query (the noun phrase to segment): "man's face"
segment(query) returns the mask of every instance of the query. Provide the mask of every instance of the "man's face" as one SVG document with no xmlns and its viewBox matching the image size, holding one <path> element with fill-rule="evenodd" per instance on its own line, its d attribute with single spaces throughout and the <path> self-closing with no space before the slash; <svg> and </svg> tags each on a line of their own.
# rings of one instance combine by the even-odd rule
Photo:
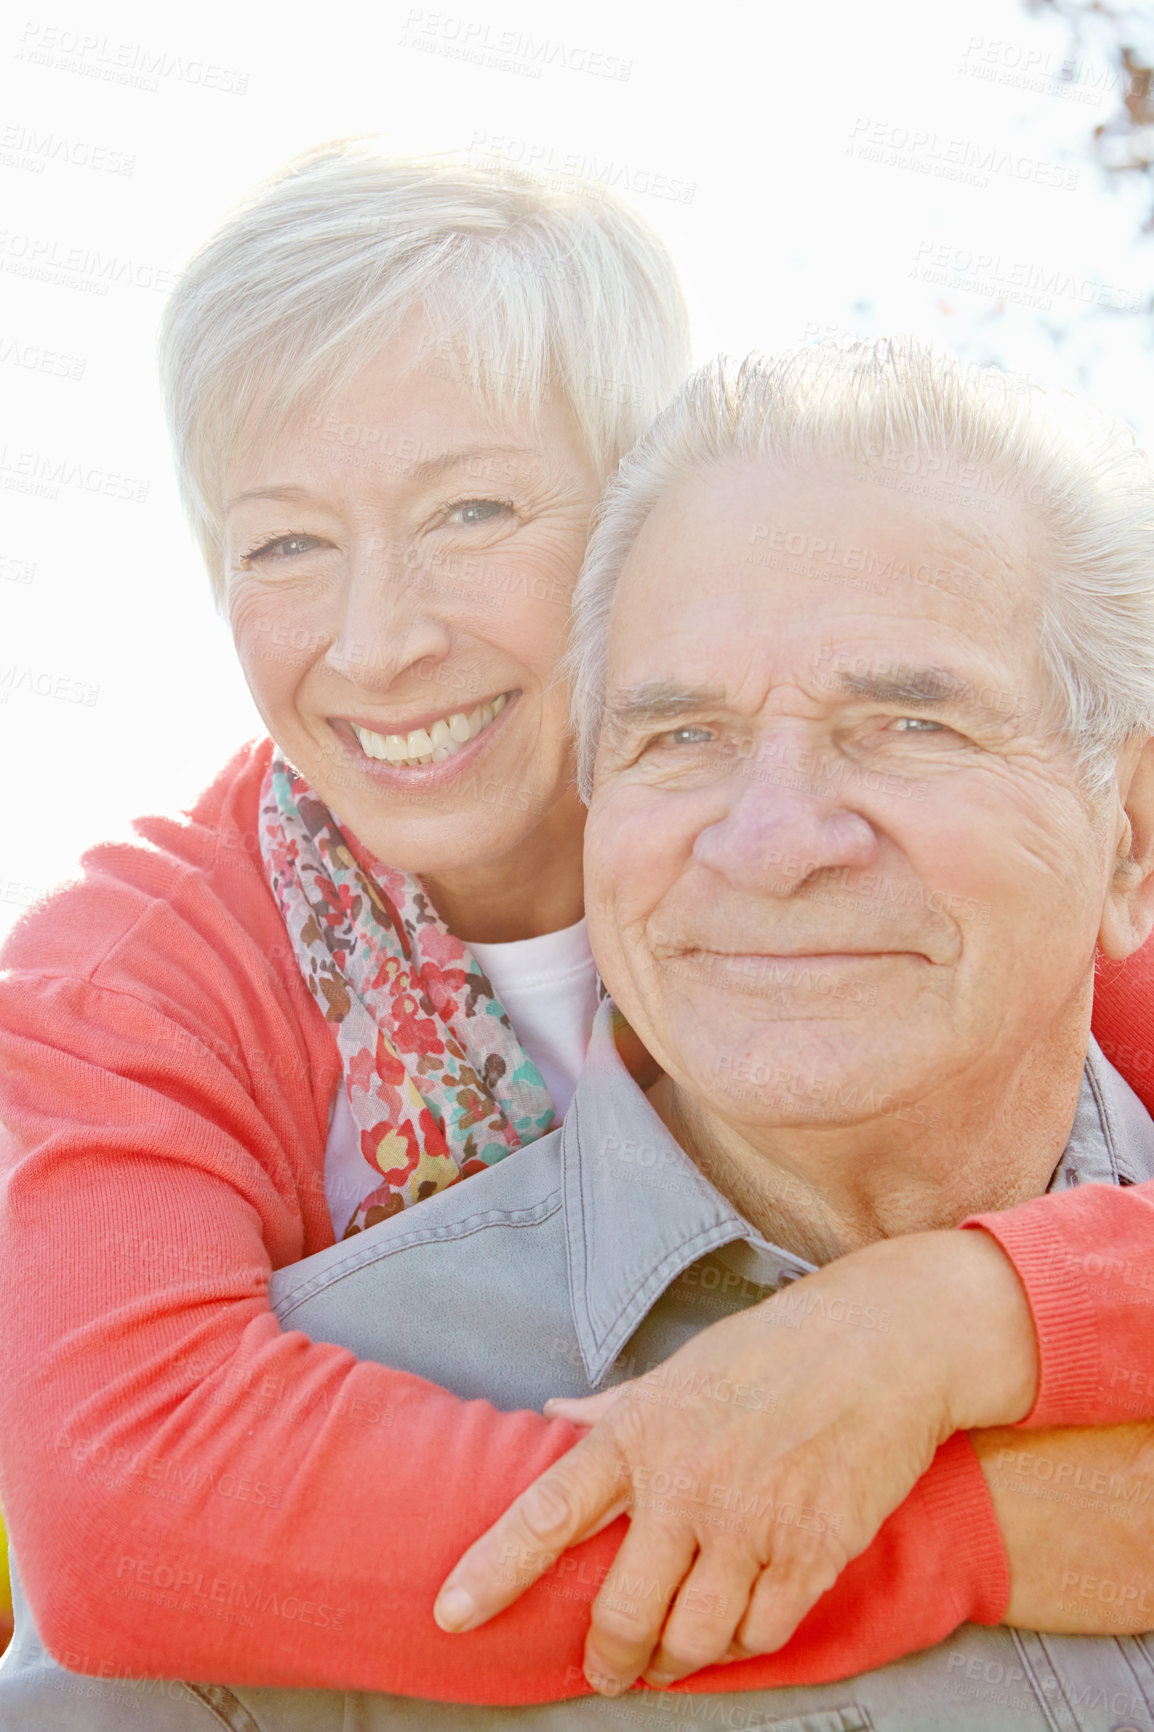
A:
<svg viewBox="0 0 1154 1732">
<path fill-rule="evenodd" d="M 612 613 L 607 707 L 586 841 L 587 908 L 593 947 L 612 995 L 673 1081 L 735 1123 L 749 1127 L 853 1120 L 888 1111 L 914 1122 L 928 1093 L 972 1074 L 975 1084 L 1011 1074 L 1033 1047 L 1078 1028 L 1088 1009 L 1095 943 L 1118 838 L 1117 804 L 1086 799 L 1069 749 L 1055 734 L 1038 643 L 1044 543 L 1037 520 L 1004 500 L 985 513 L 899 496 L 847 470 L 781 470 L 750 462 L 687 480 L 662 498 L 625 564 Z"/>
</svg>

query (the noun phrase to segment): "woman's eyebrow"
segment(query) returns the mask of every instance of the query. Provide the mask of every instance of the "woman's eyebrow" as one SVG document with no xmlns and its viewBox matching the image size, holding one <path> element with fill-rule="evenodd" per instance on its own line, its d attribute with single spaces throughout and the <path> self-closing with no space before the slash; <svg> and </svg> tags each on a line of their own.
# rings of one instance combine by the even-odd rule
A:
<svg viewBox="0 0 1154 1732">
<path fill-rule="evenodd" d="M 538 454 L 531 447 L 514 445 L 473 447 L 455 451 L 450 451 L 411 462 L 409 472 L 415 480 L 432 480 L 449 470 L 470 463 L 483 463 L 490 460 L 515 458 L 527 462 L 538 462 Z M 502 472 L 508 475 L 509 467 L 506 461 Z"/>
<path fill-rule="evenodd" d="M 271 500 L 289 503 L 295 503 L 309 496 L 309 490 L 301 486 L 290 484 L 244 490 L 226 501 L 225 508 L 226 515 L 238 505 L 250 500 Z"/>
<path fill-rule="evenodd" d="M 479 472 L 473 471 L 479 484 L 509 476 L 514 471 L 510 460 L 516 459 L 526 466 L 539 464 L 538 453 L 529 446 L 482 446 L 405 459 L 394 454 L 391 462 L 403 466 L 407 477 L 418 482 L 432 481 L 456 468 L 468 465 L 478 465 Z M 243 490 L 226 501 L 225 515 L 240 504 L 252 500 L 269 500 L 295 504 L 310 496 L 310 488 L 288 483 Z M 501 460 L 497 476 L 484 473 L 484 465 Z"/>
</svg>

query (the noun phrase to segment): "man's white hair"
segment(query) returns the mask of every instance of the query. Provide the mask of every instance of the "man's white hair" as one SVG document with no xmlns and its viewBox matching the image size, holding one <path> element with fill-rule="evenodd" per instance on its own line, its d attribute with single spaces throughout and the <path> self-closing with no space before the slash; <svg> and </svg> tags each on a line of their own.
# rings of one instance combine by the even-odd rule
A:
<svg viewBox="0 0 1154 1732">
<path fill-rule="evenodd" d="M 907 339 L 886 339 L 842 348 L 815 346 L 737 363 L 720 357 L 693 375 L 623 462 L 602 500 L 575 596 L 567 672 L 572 681 L 581 792 L 588 800 L 606 693 L 609 622 L 617 578 L 647 518 L 668 489 L 684 477 L 744 460 L 809 468 L 850 462 L 863 475 L 912 496 L 970 505 L 994 525 L 1003 500 L 1017 501 L 1037 517 L 1046 547 L 1040 643 L 1053 686 L 1053 727 L 1074 745 L 1088 792 L 1099 793 L 1109 784 L 1119 748 L 1130 735 L 1154 733 L 1154 469 L 1129 428 L 1066 393 L 1054 395 L 997 370 L 968 366 L 945 351 Z"/>
<path fill-rule="evenodd" d="M 662 242 L 629 206 L 604 190 L 572 180 L 551 188 L 511 168 L 480 168 L 449 157 L 392 159 L 371 139 L 356 138 L 318 147 L 258 189 L 191 260 L 166 309 L 161 340 L 162 383 L 183 500 L 220 598 L 224 473 L 242 442 L 273 435 L 305 398 L 313 406 L 355 376 L 416 308 L 430 321 L 429 351 L 413 360 L 434 369 L 449 366 L 494 407 L 517 397 L 535 411 L 554 392 L 572 411 L 579 437 L 604 476 L 679 386 L 688 368 L 688 320 L 674 265 Z"/>
</svg>

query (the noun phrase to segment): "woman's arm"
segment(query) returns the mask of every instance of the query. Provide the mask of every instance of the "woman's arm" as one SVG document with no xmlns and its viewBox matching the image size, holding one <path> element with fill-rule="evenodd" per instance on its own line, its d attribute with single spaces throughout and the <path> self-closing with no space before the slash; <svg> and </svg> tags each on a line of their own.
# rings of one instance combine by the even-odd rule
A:
<svg viewBox="0 0 1154 1732">
<path fill-rule="evenodd" d="M 1004 1621 L 1017 1627 L 1058 1633 L 1131 1635 L 1154 1628 L 1154 1426 L 1149 1423 L 1100 1428 L 1027 1431 L 1018 1428 L 972 1433 L 1011 1562 L 1011 1592 Z"/>
<path fill-rule="evenodd" d="M 292 1211 L 278 1202 L 277 1159 L 252 1160 L 262 1138 L 250 1098 L 221 1054 L 192 1046 L 151 1009 L 120 998 L 112 1008 L 90 986 L 43 986 L 44 1004 L 27 982 L 4 1020 L 61 1027 L 59 990 L 87 1025 L 116 1028 L 116 1075 L 27 1036 L 10 1035 L 8 1117 L 19 1143 L 5 1195 L 6 1255 L 0 1262 L 10 1387 L 21 1395 L 0 1409 L 4 1495 L 31 1601 L 50 1649 L 75 1671 L 217 1677 L 232 1682 L 360 1688 L 492 1702 L 552 1699 L 578 1691 L 589 1600 L 613 1563 L 622 1523 L 586 1543 L 497 1624 L 462 1643 L 432 1628 L 429 1610 L 438 1583 L 469 1538 L 566 1450 L 577 1434 L 565 1425 L 459 1401 L 417 1379 L 279 1331 L 264 1298 L 270 1240 L 283 1255 Z M 1006 1599 L 997 1535 L 973 1460 L 960 1440 L 949 1448 L 781 1653 L 694 1681 L 697 1689 L 822 1680 L 869 1668 L 941 1639 L 967 1617 L 996 1622 Z M 308 1112 L 285 1078 L 286 1111 Z"/>
<path fill-rule="evenodd" d="M 280 1329 L 266 1301 L 270 1268 L 300 1256 L 300 1124 L 317 1122 L 306 1070 L 280 1030 L 255 1031 L 248 1052 L 208 1047 L 148 1005 L 87 983 L 11 977 L 0 988 L 8 1152 L 3 1200 L 0 1293 L 7 1395 L 0 1407 L 0 1494 L 29 1599 L 49 1649 L 77 1669 L 380 1689 L 395 1687 L 394 1654 L 415 1634 L 405 1602 L 415 1583 L 389 1561 L 454 1555 L 469 1535 L 468 1502 L 493 1513 L 573 1440 L 569 1427 L 457 1400 L 430 1385 Z M 257 1051 L 282 1051 L 289 1062 L 257 1080 L 248 1070 Z M 478 1669 L 471 1655 L 453 1663 L 463 1680 Z M 399 1617 L 401 1642 L 382 1638 Z M 412 1687 L 432 1681 L 433 1658 Z"/>
<path fill-rule="evenodd" d="M 1154 1414 L 1154 1180 L 1131 1186 L 1088 1185 L 1039 1198 L 1005 1212 L 978 1216 L 965 1225 L 984 1228 L 1011 1260 L 1029 1299 L 1040 1361 L 1037 1398 L 1022 1423 L 1034 1427 L 1120 1424 Z"/>
<path fill-rule="evenodd" d="M 72 1670 L 385 1691 L 494 1702 L 549 1700 L 578 1692 L 589 1601 L 613 1560 L 625 1524 L 601 1533 L 495 1626 L 464 1643 L 438 1631 L 430 1615 L 436 1588 L 461 1550 L 578 1437 L 568 1424 L 458 1400 L 420 1380 L 280 1329 L 266 1302 L 269 1269 L 299 1257 L 309 1196 L 304 1126 L 317 1124 L 307 1067 L 273 1017 L 237 1042 L 206 1044 L 147 1003 L 89 982 L 11 974 L 0 985 L 8 1146 L 0 1232 L 0 1308 L 9 1397 L 0 1406 L 1 1493 L 29 1600 L 49 1649 Z M 871 1560 L 874 1611 L 800 1640 L 783 1659 L 763 1662 L 755 1682 L 839 1676 L 937 1640 L 967 1616 L 998 1617 L 997 1533 L 984 1507 L 980 1477 L 963 1452 L 944 1452 L 938 1471 L 886 1528 Z M 258 1079 L 252 1069 L 260 1052 L 287 1055 Z M 864 1586 L 860 1569 L 842 1591 L 858 1607 Z"/>
<path fill-rule="evenodd" d="M 12 947 L 17 965 L 1 988 L 8 1155 L 0 1258 L 1 1315 L 10 1398 L 0 1406 L 2 1494 L 34 1610 L 54 1651 L 74 1668 L 516 1700 L 572 1694 L 587 1620 L 587 1589 L 611 1563 L 621 1524 L 580 1552 L 580 1586 L 547 1582 L 503 1620 L 465 1643 L 440 1634 L 427 1617 L 436 1586 L 478 1531 L 563 1452 L 578 1434 L 535 1416 L 459 1402 L 419 1380 L 282 1333 L 266 1303 L 271 1268 L 319 1248 L 328 1232 L 320 1167 L 327 1100 L 336 1082 L 326 1029 L 310 1049 L 289 981 L 274 993 L 266 959 L 276 943 L 276 926 L 254 932 L 249 904 L 242 922 L 226 932 L 197 884 L 185 894 L 164 884 L 164 900 L 133 904 L 120 957 L 147 938 L 149 1002 L 126 990 L 111 965 L 64 971 L 74 960 L 77 916 L 70 927 L 53 904 Z M 843 1605 L 837 1631 L 815 1634 L 808 1624 L 763 1679 L 818 1680 L 877 1663 L 938 1639 L 967 1616 L 996 1621 L 998 1540 L 975 1463 L 949 1448 L 823 1604 Z M 92 921 L 119 887 L 85 888 L 83 920 Z M 155 899 L 155 859 L 132 869 Z M 240 876 L 243 848 L 219 870 Z"/>
</svg>

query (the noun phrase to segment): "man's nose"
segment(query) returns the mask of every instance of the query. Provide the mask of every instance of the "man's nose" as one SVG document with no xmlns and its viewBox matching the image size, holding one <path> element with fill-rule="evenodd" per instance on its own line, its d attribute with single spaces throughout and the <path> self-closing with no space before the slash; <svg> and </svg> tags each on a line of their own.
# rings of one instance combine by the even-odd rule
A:
<svg viewBox="0 0 1154 1732">
<path fill-rule="evenodd" d="M 440 660 L 450 648 L 451 630 L 434 605 L 436 596 L 414 556 L 400 548 L 383 549 L 373 540 L 353 549 L 350 568 L 337 596 L 333 633 L 327 656 L 328 663 L 343 676 L 363 686 L 386 686 L 405 670 L 424 660 Z"/>
<path fill-rule="evenodd" d="M 836 762 L 816 767 L 804 757 L 795 765 L 762 757 L 752 759 L 732 776 L 726 813 L 698 834 L 693 851 L 696 862 L 726 879 L 735 888 L 756 894 L 782 897 L 792 895 L 809 879 L 826 870 L 869 867 L 877 852 L 877 836 L 868 819 L 854 809 L 847 796 L 852 784 L 836 775 Z"/>
</svg>

